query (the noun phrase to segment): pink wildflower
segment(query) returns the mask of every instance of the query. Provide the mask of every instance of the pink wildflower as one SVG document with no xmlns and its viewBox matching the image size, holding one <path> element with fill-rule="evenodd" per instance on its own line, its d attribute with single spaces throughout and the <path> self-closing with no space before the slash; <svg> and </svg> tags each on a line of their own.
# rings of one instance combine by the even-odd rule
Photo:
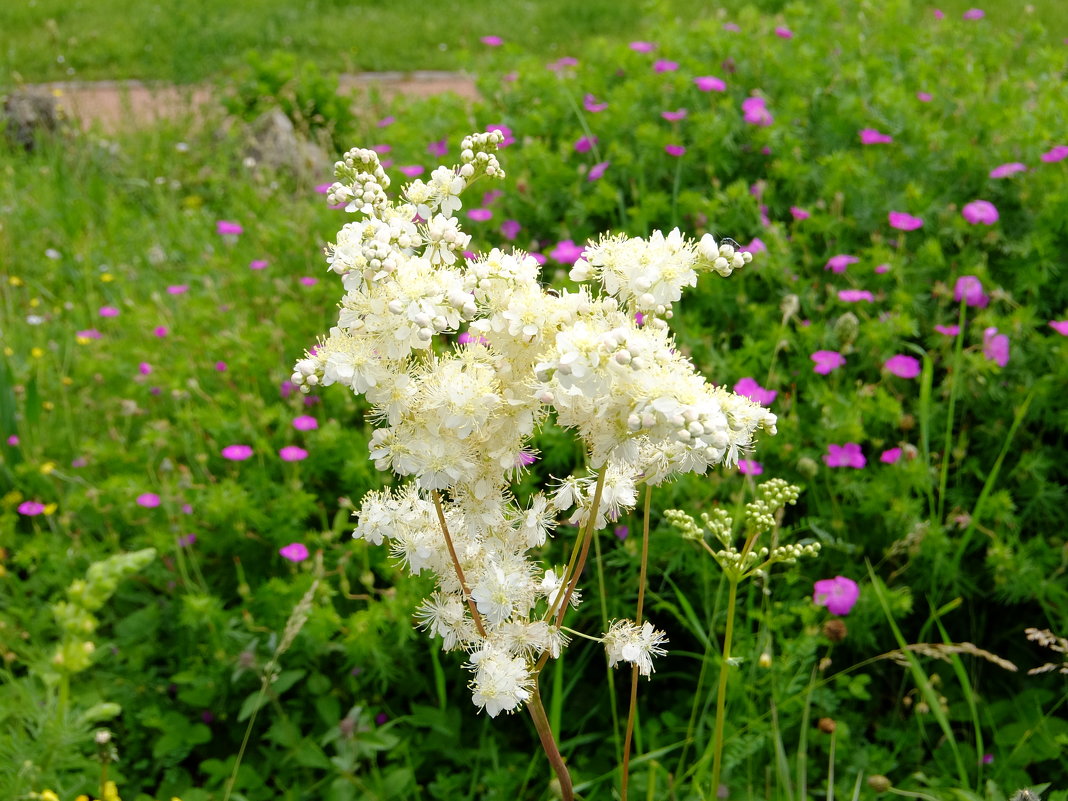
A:
<svg viewBox="0 0 1068 801">
<path fill-rule="evenodd" d="M 764 472 L 762 464 L 758 461 L 746 459 L 740 459 L 738 462 L 738 471 L 744 475 L 760 475 Z"/>
<path fill-rule="evenodd" d="M 669 144 L 664 147 L 666 153 L 674 157 L 680 157 L 685 154 L 686 150 L 685 146 L 673 144 Z"/>
<path fill-rule="evenodd" d="M 503 236 L 509 240 L 514 240 L 522 228 L 519 222 L 515 220 L 506 220 L 501 223 L 500 230 Z"/>
<path fill-rule="evenodd" d="M 23 501 L 17 508 L 18 513 L 30 517 L 39 515 L 43 513 L 45 509 L 45 505 L 36 501 Z"/>
<path fill-rule="evenodd" d="M 830 258 L 826 264 L 824 270 L 830 270 L 836 274 L 844 273 L 849 265 L 859 262 L 859 258 L 848 254 L 839 254 Z"/>
<path fill-rule="evenodd" d="M 243 461 L 249 459 L 253 454 L 253 450 L 250 446 L 242 444 L 233 444 L 227 446 L 222 449 L 221 454 L 224 458 L 233 461 Z"/>
<path fill-rule="evenodd" d="M 467 212 L 467 217 L 474 221 L 483 222 L 492 219 L 493 214 L 490 209 L 480 208 L 472 209 Z"/>
<path fill-rule="evenodd" d="M 299 279 L 299 282 L 304 286 L 309 287 L 317 285 L 320 279 L 314 277 L 308 276 L 304 276 Z"/>
<path fill-rule="evenodd" d="M 791 206 L 789 210 L 795 221 L 802 221 L 807 219 L 811 216 L 809 212 L 801 207 Z"/>
<path fill-rule="evenodd" d="M 899 460 L 902 454 L 902 449 L 899 447 L 894 447 L 883 451 L 880 457 L 880 461 L 887 464 L 894 464 Z"/>
<path fill-rule="evenodd" d="M 153 333 L 156 337 L 161 338 L 165 338 L 169 332 L 167 326 L 158 326 L 153 329 Z"/>
<path fill-rule="evenodd" d="M 188 285 L 182 284 L 175 285 L 167 286 L 167 293 L 173 295 L 177 295 L 184 294 L 188 289 Z"/>
<path fill-rule="evenodd" d="M 976 8 L 972 8 L 965 11 L 962 16 L 964 20 L 979 20 L 986 16 L 983 10 Z"/>
<path fill-rule="evenodd" d="M 980 224 L 991 225 L 997 222 L 999 218 L 998 212 L 995 206 L 990 202 L 983 200 L 975 200 L 965 205 L 962 209 L 962 215 L 966 221 L 972 224 Z"/>
<path fill-rule="evenodd" d="M 924 223 L 922 219 L 903 212 L 891 211 L 887 214 L 890 226 L 899 230 L 906 231 L 911 231 L 922 227 Z"/>
<path fill-rule="evenodd" d="M 306 431 L 318 429 L 318 423 L 315 417 L 307 415 L 300 415 L 292 420 L 292 424 L 295 429 L 301 431 Z"/>
<path fill-rule="evenodd" d="M 873 302 L 874 298 L 871 292 L 867 290 L 853 289 L 846 289 L 838 291 L 838 298 L 844 302 Z"/>
<path fill-rule="evenodd" d="M 885 369 L 892 374 L 901 378 L 910 379 L 917 377 L 921 371 L 921 365 L 918 359 L 904 354 L 898 354 L 893 356 L 884 363 Z"/>
<path fill-rule="evenodd" d="M 104 306 L 99 309 L 99 316 L 106 318 L 113 318 L 120 315 L 119 309 L 111 306 Z"/>
<path fill-rule="evenodd" d="M 635 52 L 644 53 L 651 52 L 656 49 L 655 43 L 644 41 L 634 41 L 629 44 L 629 48 Z"/>
<path fill-rule="evenodd" d="M 142 375 L 148 375 L 153 372 L 152 367 L 149 363 L 145 362 L 140 362 L 138 366 L 139 373 Z"/>
<path fill-rule="evenodd" d="M 444 157 L 448 151 L 448 147 L 446 138 L 441 140 L 433 141 L 428 144 L 427 150 L 430 155 L 437 157 Z"/>
<path fill-rule="evenodd" d="M 958 302 L 963 300 L 966 305 L 972 307 L 985 308 L 989 302 L 989 298 L 985 293 L 979 277 L 969 275 L 958 277 L 954 289 L 954 300 Z"/>
<path fill-rule="evenodd" d="M 893 143 L 893 137 L 887 134 L 883 134 L 876 129 L 864 128 L 859 131 L 859 137 L 863 145 L 884 144 Z"/>
<path fill-rule="evenodd" d="M 1008 364 L 1010 356 L 1010 343 L 1007 335 L 999 334 L 997 327 L 989 327 L 984 330 L 983 339 L 983 352 L 986 359 L 995 362 L 1000 367 L 1004 367 Z"/>
<path fill-rule="evenodd" d="M 741 104 L 745 122 L 759 126 L 768 126 L 772 124 L 774 120 L 772 116 L 766 107 L 766 100 L 761 97 L 755 96 L 744 99 Z"/>
<path fill-rule="evenodd" d="M 589 152 L 599 141 L 597 137 L 591 137 L 583 136 L 574 143 L 574 149 L 576 152 L 583 153 Z"/>
<path fill-rule="evenodd" d="M 707 92 L 715 91 L 718 92 L 724 92 L 727 87 L 724 81 L 714 76 L 700 76 L 693 79 L 694 83 L 700 91 Z"/>
<path fill-rule="evenodd" d="M 501 124 L 491 124 L 486 127 L 487 132 L 499 132 L 502 134 L 503 138 L 498 147 L 502 149 L 516 142 L 511 127 Z"/>
<path fill-rule="evenodd" d="M 993 179 L 998 179 L 1010 176 L 1019 172 L 1027 171 L 1027 166 L 1019 162 L 1012 162 L 997 166 L 990 171 L 989 177 Z"/>
<path fill-rule="evenodd" d="M 781 38 L 788 39 L 792 38 L 794 34 L 793 34 L 792 30 L 785 26 L 777 26 L 774 30 L 775 35 Z"/>
<path fill-rule="evenodd" d="M 731 32 L 739 32 L 742 30 L 738 24 L 731 22 L 727 22 L 722 26 L 724 31 Z"/>
<path fill-rule="evenodd" d="M 249 269 L 254 270 L 262 270 L 267 268 L 269 264 L 267 260 L 254 260 L 249 263 Z"/>
<path fill-rule="evenodd" d="M 136 504 L 145 508 L 154 508 L 160 506 L 161 503 L 161 499 L 159 495 L 154 493 L 143 493 L 136 498 Z"/>
<path fill-rule="evenodd" d="M 1040 156 L 1041 161 L 1048 163 L 1055 163 L 1068 158 L 1068 145 L 1058 145 Z"/>
<path fill-rule="evenodd" d="M 815 364 L 814 370 L 817 374 L 826 375 L 844 365 L 846 361 L 844 356 L 840 353 L 836 351 L 819 350 L 813 353 L 810 357 Z"/>
<path fill-rule="evenodd" d="M 752 241 L 743 247 L 742 250 L 749 252 L 752 254 L 766 253 L 768 249 L 765 243 L 758 237 L 755 237 Z"/>
<path fill-rule="evenodd" d="M 929 92 L 920 91 L 916 93 L 917 99 L 921 102 L 928 103 L 932 101 L 933 97 Z"/>
<path fill-rule="evenodd" d="M 890 269 L 890 265 L 885 263 L 877 265 L 873 268 L 875 273 L 879 274 L 883 274 L 887 273 Z"/>
<path fill-rule="evenodd" d="M 675 111 L 667 111 L 661 112 L 661 117 L 667 121 L 672 122 L 680 121 L 686 118 L 688 114 L 687 109 L 681 108 Z"/>
<path fill-rule="evenodd" d="M 675 71 L 679 68 L 679 64 L 674 61 L 660 59 L 654 62 L 653 67 L 654 72 L 658 73 L 671 72 Z"/>
<path fill-rule="evenodd" d="M 1064 336 L 1068 336 L 1068 320 L 1060 321 L 1054 321 L 1050 320 L 1049 324 L 1055 331 Z"/>
<path fill-rule="evenodd" d="M 238 222 L 221 220 L 217 222 L 216 228 L 218 235 L 231 236 L 237 236 L 243 234 L 243 228 Z"/>
<path fill-rule="evenodd" d="M 825 606 L 832 615 L 843 616 L 848 615 L 859 598 L 859 587 L 853 580 L 839 575 L 832 579 L 826 579 L 815 582 L 814 587 L 813 602 L 819 606 Z"/>
<path fill-rule="evenodd" d="M 403 175 L 409 178 L 415 178 L 421 175 L 425 172 L 425 168 L 420 165 L 405 165 L 397 168 Z"/>
<path fill-rule="evenodd" d="M 594 181 L 600 179 L 604 174 L 612 162 L 607 161 L 600 162 L 591 167 L 587 174 L 587 181 Z"/>
<path fill-rule="evenodd" d="M 948 325 L 948 326 L 937 324 L 933 327 L 935 331 L 945 336 L 955 337 L 960 333 L 960 329 L 959 325 Z"/>
<path fill-rule="evenodd" d="M 734 392 L 740 395 L 747 397 L 754 402 L 766 406 L 770 406 L 777 396 L 777 391 L 765 389 L 752 377 L 744 377 L 737 382 L 733 388 Z"/>
<path fill-rule="evenodd" d="M 608 105 L 606 102 L 598 102 L 593 94 L 586 94 L 583 99 L 583 106 L 586 111 L 592 113 L 598 113 L 607 109 Z"/>
<path fill-rule="evenodd" d="M 279 451 L 279 455 L 282 460 L 287 462 L 302 461 L 308 457 L 308 451 L 295 445 L 282 447 Z"/>
<path fill-rule="evenodd" d="M 856 443 L 848 442 L 842 445 L 828 444 L 828 453 L 822 457 L 828 467 L 847 467 L 860 470 L 866 466 L 866 459 L 862 452 L 860 445 Z"/>
<path fill-rule="evenodd" d="M 487 46 L 494 47 L 498 47 L 504 44 L 502 37 L 491 35 L 489 36 L 484 36 L 480 38 L 481 43 Z"/>
<path fill-rule="evenodd" d="M 584 251 L 583 246 L 575 244 L 572 240 L 568 239 L 559 242 L 549 254 L 551 258 L 560 263 L 566 265 L 573 265 L 582 255 Z"/>
<path fill-rule="evenodd" d="M 301 543 L 292 543 L 279 549 L 279 554 L 284 558 L 290 561 L 298 563 L 305 560 L 309 557 L 309 552 L 306 546 Z"/>
<path fill-rule="evenodd" d="M 227 362 L 221 361 L 217 361 L 214 365 L 214 369 L 218 372 L 226 372 L 228 368 Z"/>
<path fill-rule="evenodd" d="M 77 331 L 75 335 L 77 339 L 99 339 L 103 337 L 103 334 L 98 330 L 94 328 Z"/>
<path fill-rule="evenodd" d="M 377 127 L 382 128 L 388 127 L 393 124 L 396 120 L 395 116 L 390 115 L 383 118 L 376 123 Z"/>
</svg>

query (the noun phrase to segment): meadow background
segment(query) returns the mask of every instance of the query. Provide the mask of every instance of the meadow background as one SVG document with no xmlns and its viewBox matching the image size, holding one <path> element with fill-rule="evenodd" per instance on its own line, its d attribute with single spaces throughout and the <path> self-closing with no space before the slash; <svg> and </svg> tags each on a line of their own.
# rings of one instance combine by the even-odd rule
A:
<svg viewBox="0 0 1068 801">
<path fill-rule="evenodd" d="M 395 183 L 455 159 L 462 135 L 496 125 L 508 131 L 501 193 L 465 197 L 464 222 L 477 250 L 514 246 L 545 256 L 545 281 L 561 287 L 582 243 L 607 228 L 642 235 L 655 228 L 732 237 L 755 254 L 753 264 L 724 281 L 707 277 L 681 301 L 673 324 L 680 344 L 709 379 L 756 395 L 779 416 L 779 435 L 763 439 L 740 470 L 680 481 L 655 494 L 648 613 L 672 640 L 651 681 L 642 685 L 631 798 L 705 798 L 712 701 L 725 613 L 723 580 L 713 563 L 661 521 L 663 509 L 737 508 L 764 477 L 780 476 L 804 488 L 782 535 L 823 545 L 821 557 L 747 587 L 733 654 L 742 659 L 730 684 L 725 779 L 733 799 L 917 797 L 1001 801 L 1023 786 L 1068 799 L 1065 642 L 1030 642 L 1028 626 L 1068 635 L 1066 389 L 1068 385 L 1068 103 L 1068 28 L 1053 3 L 924 4 L 907 2 L 589 3 L 418 4 L 266 3 L 255 13 L 210 3 L 37 2 L 0 7 L 0 92 L 30 82 L 127 78 L 213 84 L 220 102 L 203 113 L 111 135 L 71 126 L 26 148 L 0 140 L 0 797 L 100 795 L 102 768 L 128 799 L 551 799 L 548 768 L 527 718 L 477 716 L 456 658 L 412 628 L 412 612 L 427 586 L 404 577 L 385 551 L 350 539 L 352 507 L 387 480 L 368 460 L 364 405 L 339 390 L 303 396 L 288 382 L 293 363 L 335 320 L 340 288 L 320 254 L 347 216 L 324 202 L 330 172 L 267 170 L 250 157 L 241 124 L 277 107 L 333 156 L 354 145 L 377 147 Z M 616 798 L 626 680 L 615 681 L 597 646 L 576 644 L 546 677 L 546 706 L 579 789 L 586 798 Z M 598 632 L 634 607 L 640 521 L 599 539 L 575 627 Z M 482 101 L 336 96 L 340 71 L 460 69 L 476 74 Z M 568 474 L 580 456 L 562 431 L 545 427 L 530 482 Z M 861 597 L 844 618 L 812 603 L 813 581 L 838 576 L 857 581 Z"/>
</svg>

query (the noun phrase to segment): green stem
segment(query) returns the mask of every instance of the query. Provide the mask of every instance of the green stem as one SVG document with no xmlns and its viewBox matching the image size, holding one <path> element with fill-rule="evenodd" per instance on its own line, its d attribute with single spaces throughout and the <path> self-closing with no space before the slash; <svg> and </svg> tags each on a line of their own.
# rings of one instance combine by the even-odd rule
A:
<svg viewBox="0 0 1068 801">
<path fill-rule="evenodd" d="M 728 576 L 729 588 L 726 625 L 716 702 L 716 715 L 713 745 L 713 762 L 711 788 L 711 798 L 717 798 L 721 776 L 726 694 L 737 597 L 738 581 L 736 577 Z"/>
<path fill-rule="evenodd" d="M 960 369 L 964 337 L 964 330 L 966 315 L 966 304 L 963 299 L 960 303 L 958 322 L 958 331 L 955 349 L 950 393 L 939 483 L 937 516 L 936 521 L 940 527 L 943 523 L 943 519 L 945 504 L 945 497 L 951 451 L 954 411 L 959 388 L 961 382 Z"/>
<path fill-rule="evenodd" d="M 637 699 L 638 679 L 638 668 L 636 663 L 632 669 L 630 699 L 623 754 L 621 785 L 621 798 L 626 801 L 629 778 L 629 768 L 631 745 L 634 729 Z M 646 487 L 643 515 L 643 535 L 638 593 L 635 622 L 640 627 L 642 620 L 647 572 L 652 485 Z"/>
<path fill-rule="evenodd" d="M 561 798 L 565 801 L 574 801 L 574 793 L 570 775 L 554 739 L 545 710 L 540 697 L 537 677 L 535 677 L 531 696 L 527 703 L 527 707 L 539 736 L 542 747 L 546 754 L 560 784 Z"/>
</svg>

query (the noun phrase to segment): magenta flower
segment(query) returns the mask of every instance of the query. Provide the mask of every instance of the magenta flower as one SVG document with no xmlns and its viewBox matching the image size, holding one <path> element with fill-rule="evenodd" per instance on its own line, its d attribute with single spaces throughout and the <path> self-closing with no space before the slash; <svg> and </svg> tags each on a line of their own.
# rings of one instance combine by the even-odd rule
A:
<svg viewBox="0 0 1068 801">
<path fill-rule="evenodd" d="M 998 212 L 995 206 L 990 202 L 983 200 L 975 200 L 965 205 L 962 209 L 962 215 L 966 221 L 972 224 L 980 224 L 991 225 L 997 222 L 999 218 Z"/>
<path fill-rule="evenodd" d="M 218 372 L 226 372 L 228 368 L 227 363 L 223 361 L 217 361 L 214 365 L 214 369 Z"/>
<path fill-rule="evenodd" d="M 966 305 L 972 307 L 985 308 L 989 302 L 989 297 L 984 293 L 982 283 L 978 277 L 970 275 L 958 277 L 954 289 L 954 300 L 958 302 L 963 300 Z"/>
<path fill-rule="evenodd" d="M 842 616 L 848 615 L 859 598 L 859 587 L 853 580 L 839 575 L 834 578 L 816 581 L 814 587 L 813 602 L 819 606 L 825 606 L 831 614 Z"/>
<path fill-rule="evenodd" d="M 859 258 L 848 254 L 839 254 L 830 258 L 826 264 L 824 270 L 830 270 L 835 273 L 844 273 L 849 265 L 859 262 Z"/>
<path fill-rule="evenodd" d="M 924 223 L 922 219 L 903 212 L 891 211 L 887 214 L 890 226 L 899 230 L 906 231 L 911 231 L 922 227 Z"/>
<path fill-rule="evenodd" d="M 480 40 L 482 44 L 492 47 L 498 47 L 504 44 L 502 37 L 493 35 L 480 37 Z"/>
<path fill-rule="evenodd" d="M 900 354 L 893 356 L 884 363 L 885 369 L 892 374 L 901 378 L 910 379 L 917 377 L 921 371 L 921 365 L 918 359 L 911 356 Z"/>
<path fill-rule="evenodd" d="M 822 457 L 829 468 L 846 467 L 860 469 L 866 467 L 866 460 L 859 444 L 848 442 L 840 446 L 835 444 L 828 444 L 828 453 Z"/>
<path fill-rule="evenodd" d="M 788 39 L 792 38 L 794 34 L 793 34 L 792 30 L 785 26 L 777 26 L 774 30 L 775 35 L 781 38 Z"/>
<path fill-rule="evenodd" d="M 302 285 L 307 287 L 316 286 L 320 279 L 314 277 L 308 276 L 304 276 L 299 279 L 299 281 Z"/>
<path fill-rule="evenodd" d="M 1068 320 L 1063 321 L 1049 321 L 1049 325 L 1060 334 L 1064 336 L 1068 336 Z"/>
<path fill-rule="evenodd" d="M 902 450 L 900 447 L 896 447 L 883 451 L 880 457 L 880 461 L 887 464 L 894 464 L 899 460 L 902 454 Z"/>
<path fill-rule="evenodd" d="M 295 429 L 301 431 L 306 431 L 318 429 L 318 423 L 315 417 L 306 415 L 302 415 L 292 419 L 292 424 Z"/>
<path fill-rule="evenodd" d="M 143 493 L 136 498 L 136 504 L 145 508 L 154 508 L 160 506 L 161 503 L 161 499 L 159 495 L 154 493 Z"/>
<path fill-rule="evenodd" d="M 752 241 L 743 247 L 742 250 L 749 252 L 752 254 L 766 253 L 768 249 L 765 243 L 758 237 L 755 237 Z"/>
<path fill-rule="evenodd" d="M 111 306 L 104 306 L 99 309 L 99 316 L 106 318 L 113 318 L 120 315 L 119 309 Z"/>
<path fill-rule="evenodd" d="M 501 223 L 500 230 L 503 236 L 509 240 L 514 240 L 522 228 L 519 222 L 515 220 L 506 220 Z"/>
<path fill-rule="evenodd" d="M 183 294 L 188 291 L 188 285 L 182 284 L 168 286 L 166 290 L 168 294 L 174 295 L 178 295 Z"/>
<path fill-rule="evenodd" d="M 560 241 L 549 254 L 551 258 L 560 263 L 566 265 L 573 265 L 582 255 L 584 251 L 584 247 L 580 245 L 576 245 L 571 239 Z"/>
<path fill-rule="evenodd" d="M 139 373 L 143 375 L 148 375 L 153 372 L 152 367 L 149 363 L 145 362 L 141 362 L 138 367 Z"/>
<path fill-rule="evenodd" d="M 583 136 L 574 143 L 574 149 L 576 152 L 583 153 L 589 152 L 599 141 L 597 137 L 591 137 Z"/>
<path fill-rule="evenodd" d="M 884 144 L 893 143 L 893 137 L 887 134 L 883 134 L 876 129 L 864 128 L 859 131 L 859 137 L 863 145 Z"/>
<path fill-rule="evenodd" d="M 831 351 L 821 350 L 811 354 L 810 357 L 814 363 L 814 370 L 817 374 L 826 375 L 844 365 L 846 361 L 844 356 L 836 351 Z"/>
<path fill-rule="evenodd" d="M 1068 145 L 1058 145 L 1040 156 L 1041 161 L 1048 163 L 1056 163 L 1068 158 Z"/>
<path fill-rule="evenodd" d="M 871 292 L 867 290 L 851 289 L 847 289 L 838 291 L 838 298 L 845 302 L 873 302 L 874 298 Z"/>
<path fill-rule="evenodd" d="M 195 534 L 189 533 L 178 538 L 178 543 L 180 547 L 188 547 L 194 544 L 197 538 Z"/>
<path fill-rule="evenodd" d="M 685 154 L 686 150 L 685 146 L 673 144 L 669 144 L 664 147 L 666 153 L 674 157 L 680 157 Z"/>
<path fill-rule="evenodd" d="M 760 475 L 764 472 L 762 464 L 755 460 L 743 459 L 738 460 L 738 471 L 744 475 Z"/>
<path fill-rule="evenodd" d="M 679 68 L 679 64 L 673 61 L 660 59 L 654 62 L 653 67 L 654 72 L 658 73 L 671 72 L 675 71 Z"/>
<path fill-rule="evenodd" d="M 490 209 L 480 208 L 472 209 L 467 212 L 467 217 L 474 221 L 483 222 L 492 219 L 493 214 Z"/>
<path fill-rule="evenodd" d="M 661 112 L 661 117 L 670 122 L 675 122 L 680 121 L 686 118 L 688 114 L 687 109 L 681 108 L 675 111 L 667 111 Z"/>
<path fill-rule="evenodd" d="M 294 542 L 279 549 L 279 554 L 284 558 L 290 561 L 297 563 L 304 561 L 309 557 L 309 552 L 307 548 L 304 544 Z"/>
<path fill-rule="evenodd" d="M 1004 367 L 1008 364 L 1010 355 L 1010 343 L 1007 335 L 999 334 L 997 327 L 989 327 L 984 330 L 983 339 L 983 352 L 986 359 L 995 362 L 1000 367 Z"/>
<path fill-rule="evenodd" d="M 9 446 L 14 447 L 18 446 L 20 442 L 19 437 L 13 434 L 8 436 L 6 442 Z"/>
<path fill-rule="evenodd" d="M 579 62 L 577 58 L 566 56 L 560 58 L 553 62 L 547 65 L 548 69 L 555 72 L 560 72 L 566 69 L 578 66 Z"/>
<path fill-rule="evenodd" d="M 169 332 L 167 327 L 163 326 L 158 326 L 153 329 L 153 333 L 156 337 L 161 338 L 165 338 Z"/>
<path fill-rule="evenodd" d="M 510 127 L 502 124 L 494 124 L 486 126 L 486 130 L 489 132 L 500 132 L 503 136 L 503 140 L 499 143 L 498 147 L 502 149 L 512 144 L 516 141 L 512 131 Z"/>
<path fill-rule="evenodd" d="M 397 168 L 403 175 L 409 178 L 415 178 L 421 175 L 425 172 L 425 168 L 420 165 L 405 165 Z"/>
<path fill-rule="evenodd" d="M 243 461 L 249 459 L 253 454 L 253 450 L 250 446 L 242 444 L 233 444 L 227 446 L 222 449 L 221 454 L 224 458 L 233 461 Z"/>
<path fill-rule="evenodd" d="M 269 264 L 267 260 L 254 260 L 249 263 L 249 269 L 254 270 L 262 270 L 267 268 Z"/>
<path fill-rule="evenodd" d="M 617 538 L 622 542 L 628 538 L 629 534 L 629 527 L 625 525 L 619 525 L 614 528 L 614 533 Z"/>
<path fill-rule="evenodd" d="M 36 501 L 23 501 L 17 508 L 18 513 L 30 517 L 39 515 L 43 513 L 45 509 L 45 505 Z"/>
<path fill-rule="evenodd" d="M 883 263 L 883 264 L 876 265 L 873 269 L 875 273 L 880 274 L 884 274 L 890 270 L 890 264 Z"/>
<path fill-rule="evenodd" d="M 501 190 L 494 189 L 484 193 L 482 197 L 482 206 L 487 207 L 491 205 L 504 194 Z"/>
<path fill-rule="evenodd" d="M 917 99 L 921 102 L 928 103 L 932 101 L 933 97 L 929 92 L 920 91 L 916 93 Z"/>
<path fill-rule="evenodd" d="M 948 326 L 936 324 L 933 329 L 939 333 L 946 336 L 955 337 L 959 334 L 961 328 L 957 325 L 950 325 Z"/>
<path fill-rule="evenodd" d="M 99 339 L 103 337 L 103 334 L 98 330 L 94 328 L 77 331 L 75 335 L 77 339 Z"/>
<path fill-rule="evenodd" d="M 932 9 L 932 13 L 935 19 L 939 20 L 944 19 L 945 16 L 944 12 L 939 9 Z"/>
<path fill-rule="evenodd" d="M 718 92 L 724 92 L 727 87 L 724 81 L 714 76 L 700 76 L 693 79 L 694 83 L 700 91 L 707 92 L 715 91 Z"/>
<path fill-rule="evenodd" d="M 734 386 L 734 392 L 740 395 L 747 397 L 754 402 L 766 406 L 770 406 L 777 396 L 777 391 L 765 389 L 752 377 L 744 377 L 737 382 Z"/>
<path fill-rule="evenodd" d="M 308 451 L 297 446 L 291 445 L 283 447 L 279 451 L 279 455 L 282 460 L 287 462 L 302 461 L 308 457 Z"/>
<path fill-rule="evenodd" d="M 766 107 L 766 100 L 761 97 L 749 97 L 744 100 L 741 105 L 745 122 L 759 126 L 768 126 L 772 124 L 774 120 L 772 116 Z"/>
<path fill-rule="evenodd" d="M 377 145 L 372 145 L 370 149 L 377 153 L 377 154 L 382 155 L 392 152 L 392 146 L 387 144 L 375 144 Z"/>
<path fill-rule="evenodd" d="M 802 208 L 794 206 L 790 206 L 789 210 L 795 221 L 802 221 L 811 217 L 810 212 Z"/>
<path fill-rule="evenodd" d="M 591 167 L 587 175 L 587 181 L 594 181 L 600 179 L 612 162 L 606 161 L 604 162 L 600 162 Z"/>
<path fill-rule="evenodd" d="M 965 11 L 962 16 L 964 20 L 976 20 L 981 19 L 985 16 L 985 12 L 983 10 L 976 8 L 972 8 Z"/>
<path fill-rule="evenodd" d="M 383 118 L 376 123 L 377 127 L 382 128 L 388 127 L 393 124 L 396 120 L 395 116 L 390 115 Z"/>
<path fill-rule="evenodd" d="M 443 139 L 441 140 L 433 141 L 428 144 L 427 150 L 430 155 L 437 157 L 444 157 L 448 151 L 447 140 Z"/>
<path fill-rule="evenodd" d="M 219 220 L 216 225 L 217 234 L 227 236 L 225 235 L 235 236 L 243 234 L 243 228 L 239 223 L 231 221 Z"/>
<path fill-rule="evenodd" d="M 998 179 L 1008 177 L 1017 173 L 1027 171 L 1027 166 L 1019 162 L 1013 162 L 1000 165 L 991 170 L 989 174 L 989 178 Z"/>
<path fill-rule="evenodd" d="M 583 106 L 586 111 L 592 113 L 598 113 L 607 109 L 608 105 L 606 102 L 598 102 L 593 94 L 585 94 L 583 100 Z"/>
<path fill-rule="evenodd" d="M 635 52 L 644 53 L 651 52 L 656 49 L 656 44 L 651 42 L 643 41 L 634 41 L 629 44 L 629 48 Z"/>
</svg>

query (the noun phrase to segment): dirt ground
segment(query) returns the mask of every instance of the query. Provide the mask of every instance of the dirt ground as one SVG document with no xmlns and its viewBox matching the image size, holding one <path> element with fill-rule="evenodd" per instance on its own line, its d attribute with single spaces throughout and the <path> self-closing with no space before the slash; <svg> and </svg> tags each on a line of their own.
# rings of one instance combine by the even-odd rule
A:
<svg viewBox="0 0 1068 801">
<path fill-rule="evenodd" d="M 85 129 L 97 124 L 102 131 L 112 133 L 126 128 L 146 125 L 155 121 L 185 114 L 213 101 L 214 88 L 208 85 L 180 86 L 144 83 L 136 81 L 106 81 L 98 82 L 42 84 L 33 88 L 55 95 L 69 118 L 77 121 Z M 385 97 L 408 94 L 422 97 L 451 92 L 468 99 L 478 98 L 473 78 L 461 73 L 431 72 L 409 73 L 375 73 L 341 76 L 340 87 L 343 92 L 376 89 Z"/>
</svg>

